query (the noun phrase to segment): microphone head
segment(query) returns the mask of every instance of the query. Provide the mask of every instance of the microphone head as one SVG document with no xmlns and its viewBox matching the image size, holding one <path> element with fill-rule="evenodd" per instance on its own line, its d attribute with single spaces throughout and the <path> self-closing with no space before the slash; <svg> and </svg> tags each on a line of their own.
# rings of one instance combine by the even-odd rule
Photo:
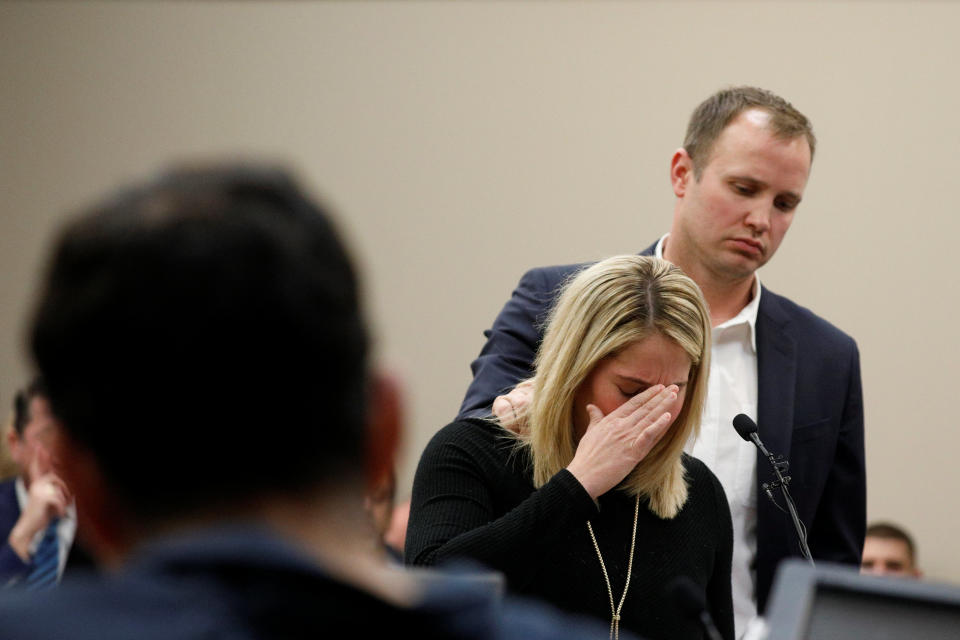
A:
<svg viewBox="0 0 960 640">
<path fill-rule="evenodd" d="M 734 417 L 732 422 L 734 427 L 741 438 L 748 442 L 752 441 L 750 436 L 758 431 L 758 428 L 755 422 L 748 416 L 744 414 L 739 414 Z"/>
<path fill-rule="evenodd" d="M 689 619 L 699 619 L 702 612 L 706 610 L 706 601 L 704 592 L 689 576 L 678 576 L 668 585 L 668 591 L 672 599 L 683 616 Z"/>
</svg>

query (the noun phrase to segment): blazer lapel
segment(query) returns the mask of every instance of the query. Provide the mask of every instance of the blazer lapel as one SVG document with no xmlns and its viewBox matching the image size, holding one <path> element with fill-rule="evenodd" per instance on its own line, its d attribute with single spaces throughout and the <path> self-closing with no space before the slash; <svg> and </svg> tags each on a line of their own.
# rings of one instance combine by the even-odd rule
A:
<svg viewBox="0 0 960 640">
<path fill-rule="evenodd" d="M 796 369 L 796 343 L 788 331 L 789 317 L 782 311 L 776 295 L 764 288 L 761 297 L 757 320 L 758 392 L 758 430 L 761 439 L 771 453 L 789 459 L 793 425 Z M 788 518 L 768 500 L 763 489 L 764 483 L 773 483 L 774 475 L 770 463 L 757 451 L 757 554 L 756 559 L 758 606 L 761 612 L 765 609 L 767 595 L 771 586 L 778 559 L 790 554 L 791 534 Z M 773 493 L 777 500 L 782 500 L 778 490 Z"/>
<path fill-rule="evenodd" d="M 771 453 L 789 457 L 794 412 L 796 367 L 796 343 L 786 328 L 790 320 L 782 311 L 774 293 L 764 289 L 761 295 L 757 321 L 758 379 L 758 426 L 760 438 Z M 765 462 L 758 470 L 760 479 L 772 479 L 772 472 Z"/>
</svg>

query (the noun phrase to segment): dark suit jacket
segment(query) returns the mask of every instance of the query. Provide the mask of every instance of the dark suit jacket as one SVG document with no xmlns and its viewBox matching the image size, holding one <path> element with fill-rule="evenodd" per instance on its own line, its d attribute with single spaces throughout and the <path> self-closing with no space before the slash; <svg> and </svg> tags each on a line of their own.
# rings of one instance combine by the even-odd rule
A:
<svg viewBox="0 0 960 640">
<path fill-rule="evenodd" d="M 15 490 L 15 479 L 10 479 L 0 484 L 0 535 L 2 539 L 0 543 L 0 587 L 7 584 L 12 580 L 22 578 L 29 570 L 31 564 L 23 562 L 19 555 L 13 550 L 8 541 L 9 534 L 19 518 L 20 514 L 20 509 Z"/>
<path fill-rule="evenodd" d="M 12 579 L 20 579 L 26 576 L 30 569 L 30 563 L 24 563 L 8 543 L 8 537 L 10 533 L 20 516 L 20 509 L 16 494 L 15 478 L 0 483 L 0 545 L 0 587 L 7 585 Z M 91 569 L 95 566 L 90 555 L 83 550 L 79 545 L 73 544 L 70 549 L 64 574 L 75 571 L 80 568 Z"/>
<path fill-rule="evenodd" d="M 858 350 L 854 340 L 813 313 L 764 287 L 760 300 L 756 328 L 758 367 L 758 423 L 760 438 L 771 452 L 785 456 L 790 462 L 791 489 L 814 558 L 850 564 L 860 563 L 866 520 L 866 499 L 862 397 Z M 461 416 L 487 412 L 493 399 L 533 373 L 531 365 L 542 338 L 546 316 L 565 281 L 588 264 L 536 268 L 526 273 L 495 321 L 479 357 L 471 365 L 474 375 L 460 411 Z M 764 482 L 771 482 L 773 473 L 768 462 L 758 456 L 757 595 L 758 607 L 763 611 L 777 564 L 786 557 L 800 555 L 791 519 L 771 504 L 760 488 Z M 655 245 L 642 252 L 652 256 Z"/>
</svg>

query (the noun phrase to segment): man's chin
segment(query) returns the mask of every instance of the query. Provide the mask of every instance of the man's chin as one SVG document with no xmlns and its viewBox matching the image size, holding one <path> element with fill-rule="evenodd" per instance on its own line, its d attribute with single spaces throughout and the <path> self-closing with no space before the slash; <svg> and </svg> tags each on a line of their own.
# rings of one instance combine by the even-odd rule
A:
<svg viewBox="0 0 960 640">
<path fill-rule="evenodd" d="M 724 274 L 730 281 L 739 281 L 752 278 L 756 270 L 763 266 L 767 260 L 760 260 L 740 254 L 735 254 L 724 262 L 723 269 Z"/>
</svg>

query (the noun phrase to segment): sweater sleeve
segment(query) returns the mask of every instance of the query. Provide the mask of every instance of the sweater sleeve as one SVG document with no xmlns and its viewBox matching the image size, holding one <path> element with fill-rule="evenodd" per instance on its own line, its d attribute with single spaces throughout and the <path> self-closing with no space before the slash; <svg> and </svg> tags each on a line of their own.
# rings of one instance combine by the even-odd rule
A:
<svg viewBox="0 0 960 640">
<path fill-rule="evenodd" d="M 531 580 L 563 540 L 564 532 L 597 514 L 597 507 L 581 484 L 567 470 L 562 470 L 537 490 L 533 490 L 509 468 L 502 453 L 498 456 L 491 428 L 467 421 L 450 425 L 439 432 L 424 451 L 415 476 L 406 544 L 406 563 L 418 565 L 436 565 L 455 558 L 469 558 L 504 573 L 512 586 L 521 588 Z"/>
</svg>

